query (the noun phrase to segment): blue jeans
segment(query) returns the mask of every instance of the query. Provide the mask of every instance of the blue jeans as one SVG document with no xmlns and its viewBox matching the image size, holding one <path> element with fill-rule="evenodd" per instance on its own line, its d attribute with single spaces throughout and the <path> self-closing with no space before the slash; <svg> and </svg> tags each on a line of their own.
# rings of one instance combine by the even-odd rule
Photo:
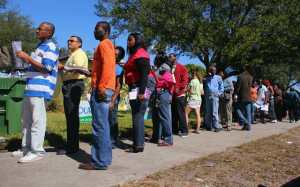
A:
<svg viewBox="0 0 300 187">
<path fill-rule="evenodd" d="M 256 107 L 254 102 L 251 102 L 251 124 L 253 124 L 255 119 Z"/>
<path fill-rule="evenodd" d="M 206 128 L 210 129 L 214 128 L 215 129 L 222 128 L 220 124 L 219 123 L 219 97 L 216 95 L 208 95 L 206 96 L 205 97 L 205 104 L 206 108 L 205 113 L 205 124 Z"/>
<path fill-rule="evenodd" d="M 116 142 L 117 144 L 119 132 L 117 116 L 118 110 L 119 99 L 118 97 L 115 101 L 114 106 L 109 112 L 109 117 L 110 131 L 110 135 L 112 146 L 115 146 Z"/>
<path fill-rule="evenodd" d="M 253 114 L 251 113 L 252 107 L 252 103 L 250 102 L 239 102 L 238 105 L 237 109 L 237 113 L 239 118 L 240 125 L 251 125 L 252 119 L 251 115 Z"/>
<path fill-rule="evenodd" d="M 277 120 L 277 118 L 275 110 L 275 102 L 274 98 L 272 95 L 273 99 L 272 97 L 269 101 L 269 112 L 271 120 Z"/>
<path fill-rule="evenodd" d="M 172 98 L 171 94 L 167 91 L 163 91 L 159 93 L 157 93 L 157 96 L 156 101 L 157 99 L 156 105 L 153 110 L 153 114 L 152 117 L 154 128 L 155 128 L 153 133 L 157 133 L 155 134 L 154 135 L 155 139 L 159 140 L 162 136 L 164 138 L 165 142 L 169 144 L 173 144 L 172 127 L 171 108 L 171 102 Z"/>
<path fill-rule="evenodd" d="M 141 101 L 138 99 L 134 99 L 136 100 L 130 100 L 130 104 L 132 113 L 132 117 L 133 135 L 133 146 L 136 148 L 143 148 L 144 146 L 144 115 L 146 111 L 148 104 L 148 100 L 145 100 Z"/>
<path fill-rule="evenodd" d="M 99 99 L 98 95 L 97 90 L 93 90 L 92 92 L 90 104 L 93 118 L 92 125 L 92 138 L 91 157 L 92 157 L 91 161 L 92 165 L 96 168 L 101 167 L 106 167 L 111 164 L 112 160 L 112 150 L 110 138 L 110 127 L 108 119 L 109 111 L 109 104 L 114 91 L 108 89 L 105 91 L 106 97 L 104 98 Z"/>
</svg>

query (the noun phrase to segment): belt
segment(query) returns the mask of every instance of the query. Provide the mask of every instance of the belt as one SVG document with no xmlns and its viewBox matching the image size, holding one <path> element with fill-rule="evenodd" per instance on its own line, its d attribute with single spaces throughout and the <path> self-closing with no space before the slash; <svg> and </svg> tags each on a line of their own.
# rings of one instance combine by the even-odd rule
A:
<svg viewBox="0 0 300 187">
<path fill-rule="evenodd" d="M 83 81 L 83 79 L 73 79 L 69 80 L 63 81 L 63 84 L 68 84 L 72 83 L 79 82 Z"/>
</svg>

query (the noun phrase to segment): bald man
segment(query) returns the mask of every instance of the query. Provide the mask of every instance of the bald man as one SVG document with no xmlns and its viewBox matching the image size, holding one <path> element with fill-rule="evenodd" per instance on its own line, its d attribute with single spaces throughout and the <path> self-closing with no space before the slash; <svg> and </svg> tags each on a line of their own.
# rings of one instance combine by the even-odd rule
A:
<svg viewBox="0 0 300 187">
<path fill-rule="evenodd" d="M 13 156 L 22 156 L 18 162 L 20 163 L 24 163 L 36 161 L 42 159 L 45 154 L 45 151 L 43 147 L 44 139 L 46 128 L 46 102 L 51 100 L 55 89 L 57 76 L 58 64 L 57 60 L 59 55 L 59 50 L 55 43 L 53 42 L 52 37 L 55 31 L 55 27 L 52 23 L 44 22 L 39 25 L 36 31 L 36 35 L 40 42 L 38 45 L 36 50 L 30 56 L 26 53 L 22 51 L 17 51 L 17 56 L 25 62 L 29 64 L 27 75 L 26 85 L 24 95 L 22 118 L 22 129 L 23 133 L 22 142 L 22 150 L 13 152 Z"/>
</svg>

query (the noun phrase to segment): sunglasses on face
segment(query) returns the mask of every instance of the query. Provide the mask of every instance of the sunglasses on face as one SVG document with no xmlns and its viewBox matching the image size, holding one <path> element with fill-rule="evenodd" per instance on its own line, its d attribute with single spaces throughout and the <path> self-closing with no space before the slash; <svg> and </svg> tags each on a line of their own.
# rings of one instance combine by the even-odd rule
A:
<svg viewBox="0 0 300 187">
<path fill-rule="evenodd" d="M 40 27 L 39 27 L 35 30 L 40 31 L 48 31 L 48 29 L 44 29 Z"/>
<path fill-rule="evenodd" d="M 68 43 L 79 42 L 75 40 L 70 40 L 72 39 L 68 40 Z"/>
</svg>

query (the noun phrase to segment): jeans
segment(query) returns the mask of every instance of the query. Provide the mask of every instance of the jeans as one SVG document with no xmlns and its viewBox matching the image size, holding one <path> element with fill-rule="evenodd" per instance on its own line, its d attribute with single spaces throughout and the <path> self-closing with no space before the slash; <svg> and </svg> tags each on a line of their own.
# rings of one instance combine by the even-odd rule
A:
<svg viewBox="0 0 300 187">
<path fill-rule="evenodd" d="M 67 151 L 72 152 L 77 152 L 79 149 L 79 127 L 80 123 L 79 118 L 79 107 L 81 96 L 84 90 L 84 84 L 83 80 L 70 80 L 64 82 L 62 87 L 62 91 L 64 100 L 64 110 L 66 119 L 67 127 Z"/>
<path fill-rule="evenodd" d="M 254 102 L 251 102 L 251 124 L 254 124 L 255 119 L 256 107 Z"/>
<path fill-rule="evenodd" d="M 23 101 L 22 118 L 22 134 L 23 132 L 22 141 L 22 150 L 25 152 L 29 151 L 36 154 L 44 154 L 45 152 L 43 146 L 46 128 L 46 106 L 44 98 L 40 97 L 25 97 Z"/>
<path fill-rule="evenodd" d="M 116 144 L 118 140 L 119 130 L 118 125 L 118 121 L 117 117 L 118 111 L 119 98 L 118 97 L 115 101 L 114 106 L 109 112 L 109 117 L 110 131 L 110 135 L 112 146 L 116 146 L 114 145 Z"/>
<path fill-rule="evenodd" d="M 179 132 L 184 133 L 182 134 L 186 134 L 188 133 L 188 129 L 185 114 L 185 96 L 179 97 L 174 96 L 172 102 L 172 127 L 173 131 L 175 134 Z"/>
<path fill-rule="evenodd" d="M 238 102 L 237 112 L 239 119 L 240 125 L 251 125 L 252 119 L 251 115 L 252 103 L 250 102 L 240 102 L 239 104 Z"/>
<path fill-rule="evenodd" d="M 145 100 L 141 101 L 138 99 L 134 99 L 136 100 L 130 100 L 130 104 L 132 113 L 132 117 L 133 135 L 133 146 L 136 148 L 143 148 L 144 146 L 144 115 L 146 111 L 148 104 L 148 100 Z"/>
<path fill-rule="evenodd" d="M 162 136 L 167 144 L 173 144 L 172 128 L 171 109 L 171 94 L 167 91 L 162 91 L 159 93 L 157 93 L 156 105 L 153 110 L 152 119 L 154 127 L 153 138 L 155 141 L 161 139 Z"/>
<path fill-rule="evenodd" d="M 274 98 L 271 98 L 269 104 L 269 112 L 271 120 L 276 120 L 277 118 L 275 110 L 275 102 Z"/>
<path fill-rule="evenodd" d="M 112 150 L 110 138 L 110 127 L 108 119 L 109 109 L 109 104 L 114 91 L 107 89 L 106 88 L 105 94 L 106 94 L 105 98 L 99 98 L 98 95 L 98 91 L 93 89 L 90 102 L 91 110 L 93 118 L 92 125 L 92 137 L 91 158 L 92 156 L 91 161 L 92 165 L 96 168 L 101 167 L 106 167 L 111 164 L 112 160 Z"/>
<path fill-rule="evenodd" d="M 205 104 L 206 108 L 205 113 L 205 124 L 206 128 L 210 129 L 214 128 L 215 129 L 222 128 L 220 124 L 219 123 L 219 97 L 216 95 L 208 95 L 206 96 L 205 97 Z"/>
</svg>

